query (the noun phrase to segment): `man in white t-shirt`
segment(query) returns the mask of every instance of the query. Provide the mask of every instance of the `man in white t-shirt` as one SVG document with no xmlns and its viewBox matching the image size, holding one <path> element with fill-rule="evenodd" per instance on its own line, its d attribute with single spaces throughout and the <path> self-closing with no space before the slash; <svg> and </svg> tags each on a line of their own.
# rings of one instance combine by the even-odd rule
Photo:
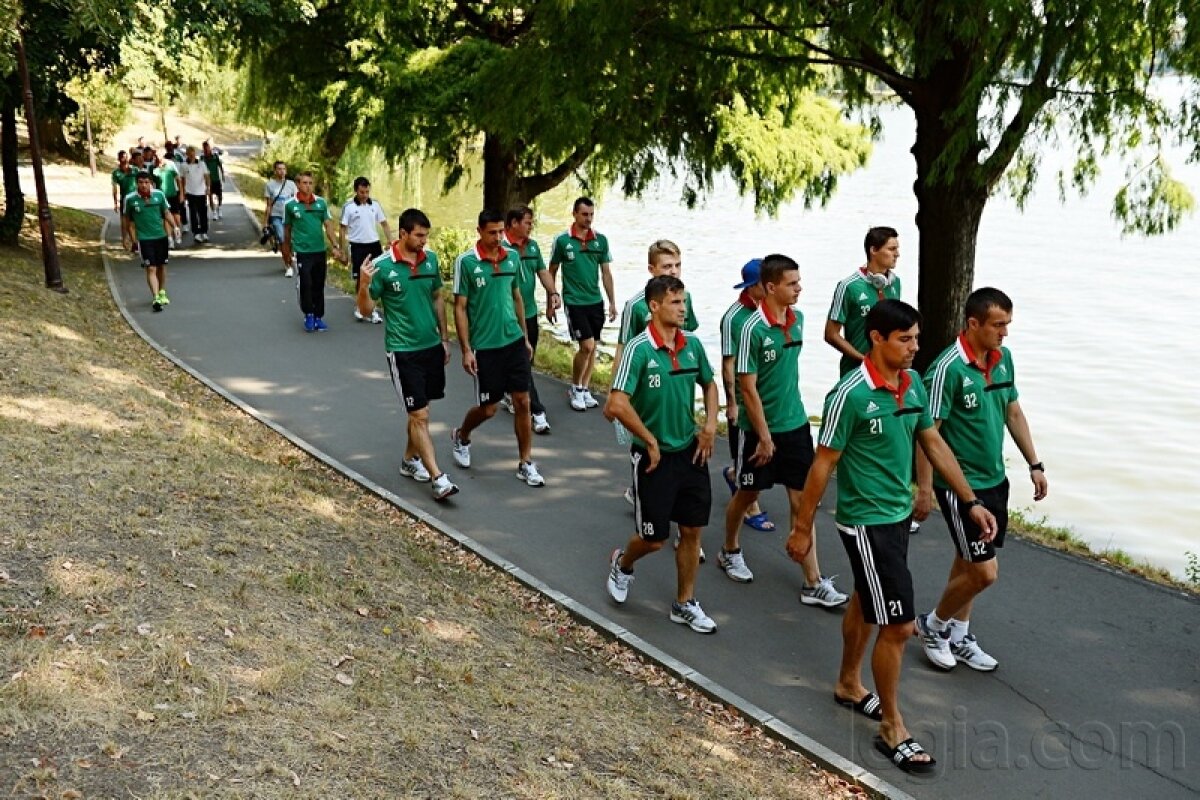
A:
<svg viewBox="0 0 1200 800">
<path fill-rule="evenodd" d="M 343 207 L 340 222 L 340 246 L 350 265 L 351 272 L 357 288 L 360 281 L 360 267 L 366 260 L 380 257 L 383 252 L 377 228 L 381 226 L 390 246 L 393 238 L 382 205 L 370 197 L 370 181 L 365 177 L 359 176 L 353 181 L 354 195 Z M 368 296 L 366 306 L 360 305 L 353 312 L 357 320 L 380 324 L 383 320 Z M 357 292 L 358 297 L 363 297 L 363 292 Z"/>
<path fill-rule="evenodd" d="M 180 178 L 182 182 L 189 215 L 194 243 L 204 243 L 209 241 L 208 228 L 207 198 L 209 190 L 209 172 L 207 166 L 198 158 L 195 147 L 189 146 L 186 151 L 186 159 L 179 169 Z"/>
<path fill-rule="evenodd" d="M 273 232 L 277 248 L 284 238 L 283 222 L 285 205 L 297 195 L 297 185 L 287 177 L 287 170 L 285 161 L 277 160 L 273 166 L 273 177 L 266 182 L 263 193 L 265 204 L 263 223 L 264 232 L 269 228 Z M 285 277 L 294 277 L 293 265 L 284 257 Z"/>
</svg>

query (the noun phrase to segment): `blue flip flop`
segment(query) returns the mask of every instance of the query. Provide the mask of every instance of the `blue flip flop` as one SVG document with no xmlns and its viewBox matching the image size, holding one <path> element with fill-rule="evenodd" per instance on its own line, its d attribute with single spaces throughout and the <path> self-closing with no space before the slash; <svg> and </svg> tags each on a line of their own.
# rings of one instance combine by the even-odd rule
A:
<svg viewBox="0 0 1200 800">
<path fill-rule="evenodd" d="M 773 532 L 776 528 L 775 524 L 769 519 L 767 513 L 764 511 L 757 514 L 749 516 L 744 518 L 744 524 L 757 531 L 764 532 Z"/>
<path fill-rule="evenodd" d="M 721 473 L 731 493 L 731 495 L 736 494 L 737 488 L 734 478 L 730 478 L 730 474 L 734 472 L 734 469 L 731 465 L 722 469 Z"/>
</svg>

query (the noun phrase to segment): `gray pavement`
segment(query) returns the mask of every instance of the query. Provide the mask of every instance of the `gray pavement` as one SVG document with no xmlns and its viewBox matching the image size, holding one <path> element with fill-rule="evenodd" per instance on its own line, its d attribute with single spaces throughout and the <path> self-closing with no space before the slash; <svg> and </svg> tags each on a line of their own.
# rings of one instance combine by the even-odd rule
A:
<svg viewBox="0 0 1200 800">
<path fill-rule="evenodd" d="M 628 461 L 599 412 L 571 412 L 562 385 L 542 375 L 538 379 L 554 431 L 534 440 L 534 453 L 548 485 L 534 490 L 515 479 L 516 453 L 510 417 L 502 412 L 474 435 L 472 470 L 456 469 L 449 454 L 448 433 L 469 404 L 470 384 L 455 357 L 448 369 L 448 398 L 432 407 L 432 430 L 440 461 L 463 490 L 446 505 L 433 503 L 425 486 L 398 477 L 406 419 L 388 380 L 380 327 L 353 322 L 351 299 L 331 290 L 327 300 L 328 334 L 304 334 L 293 284 L 283 277 L 279 258 L 261 250 L 235 190 L 226 192 L 225 219 L 212 222 L 212 245 L 173 250 L 169 270 L 170 307 L 153 315 L 140 266 L 112 248 L 116 297 L 151 340 L 276 425 L 489 549 L 543 582 L 716 684 L 906 793 L 919 798 L 999 797 L 1193 798 L 1200 790 L 1200 601 L 1013 538 L 1002 552 L 1001 579 L 977 604 L 972 629 L 1002 666 L 988 675 L 960 666 L 948 675 L 930 668 L 916 640 L 909 646 L 901 685 L 906 724 L 941 764 L 934 777 L 910 778 L 891 766 L 871 748 L 874 725 L 832 703 L 831 692 L 839 661 L 841 612 L 802 607 L 797 600 L 802 575 L 782 550 L 784 534 L 744 531 L 743 545 L 756 580 L 747 586 L 732 583 L 709 560 L 699 574 L 697 595 L 720 626 L 715 636 L 700 636 L 666 619 L 674 583 L 673 560 L 666 551 L 639 563 L 628 603 L 616 608 L 603 589 L 608 554 L 631 532 L 632 514 L 620 496 L 629 479 Z M 919 608 L 930 608 L 941 590 L 952 553 L 944 523 L 935 516 L 911 542 L 910 557 Z M 818 547 L 824 573 L 840 573 L 839 587 L 850 589 L 850 570 L 834 531 L 829 497 L 818 519 Z M 720 517 L 727 488 L 713 468 L 714 514 L 703 540 L 710 556 L 721 546 Z M 776 490 L 763 501 L 775 521 L 786 520 L 786 498 Z"/>
</svg>

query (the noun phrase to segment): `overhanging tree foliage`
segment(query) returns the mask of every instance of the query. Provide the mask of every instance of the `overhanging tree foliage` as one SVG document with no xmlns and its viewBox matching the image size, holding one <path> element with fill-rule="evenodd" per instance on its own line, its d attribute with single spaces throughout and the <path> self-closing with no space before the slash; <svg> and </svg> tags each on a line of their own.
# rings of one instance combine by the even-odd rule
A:
<svg viewBox="0 0 1200 800">
<path fill-rule="evenodd" d="M 1174 69 L 1195 76 L 1200 65 L 1200 5 L 1192 0 L 1069 0 L 948 2 L 944 0 L 895 0 L 873 3 L 685 0 L 672 6 L 670 38 L 691 45 L 706 58 L 734 58 L 810 80 L 815 71 L 834 68 L 847 104 L 869 108 L 884 89 L 910 107 L 917 121 L 912 153 L 916 162 L 920 269 L 919 304 L 926 320 L 922 366 L 953 339 L 974 277 L 976 239 L 986 202 L 1006 184 L 1020 202 L 1028 197 L 1037 175 L 1039 148 L 1067 141 L 1077 150 L 1077 164 L 1061 180 L 1084 191 L 1096 177 L 1098 156 L 1113 152 L 1128 156 L 1149 153 L 1148 162 L 1118 197 L 1113 210 L 1126 231 L 1155 232 L 1172 228 L 1192 205 L 1191 193 L 1172 178 L 1157 153 L 1170 134 L 1190 142 L 1195 159 L 1200 118 L 1196 84 L 1178 108 L 1169 107 L 1154 94 L 1154 79 Z"/>
</svg>

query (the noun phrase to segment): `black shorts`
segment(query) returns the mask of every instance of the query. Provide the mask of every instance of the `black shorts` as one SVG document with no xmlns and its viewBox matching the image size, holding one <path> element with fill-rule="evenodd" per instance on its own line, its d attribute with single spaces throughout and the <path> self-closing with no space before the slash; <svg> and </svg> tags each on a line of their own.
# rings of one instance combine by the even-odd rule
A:
<svg viewBox="0 0 1200 800">
<path fill-rule="evenodd" d="M 218 179 L 216 180 L 210 180 L 210 194 L 217 198 L 222 198 L 222 182 Z"/>
<path fill-rule="evenodd" d="M 851 566 L 864 620 L 867 624 L 882 625 L 907 623 L 915 620 L 913 583 L 907 560 L 910 518 L 900 522 L 884 525 L 862 526 L 849 526 L 838 523 L 837 527 Z"/>
<path fill-rule="evenodd" d="M 735 476 L 736 474 L 736 466 L 742 433 L 741 429 L 734 423 L 729 423 L 727 418 L 728 441 L 730 456 L 735 465 Z"/>
<path fill-rule="evenodd" d="M 702 527 L 708 524 L 711 510 L 711 487 L 707 464 L 693 464 L 697 443 L 694 439 L 685 450 L 663 454 L 655 470 L 649 473 L 645 471 L 649 461 L 647 450 L 632 445 L 630 454 L 633 476 L 632 486 L 634 495 L 636 534 L 646 541 L 664 541 L 669 537 L 671 521 L 685 527 Z"/>
<path fill-rule="evenodd" d="M 996 549 L 1003 546 L 1008 520 L 1009 481 L 1005 479 L 1000 485 L 988 489 L 976 490 L 975 495 L 994 516 L 997 523 L 997 536 L 990 542 L 981 541 L 982 531 L 970 517 L 962 502 L 951 489 L 936 489 L 935 493 L 951 537 L 961 558 L 972 563 L 985 562 L 996 558 Z"/>
<path fill-rule="evenodd" d="M 386 353 L 393 386 L 400 400 L 407 412 L 419 410 L 428 406 L 430 401 L 444 398 L 446 381 L 445 368 L 445 350 L 441 343 L 424 350 L 395 352 Z"/>
<path fill-rule="evenodd" d="M 138 245 L 143 267 L 148 268 L 163 266 L 169 261 L 169 246 L 167 237 L 157 239 L 147 240 L 139 240 Z"/>
<path fill-rule="evenodd" d="M 507 345 L 499 348 L 475 350 L 477 373 L 475 377 L 476 396 L 479 406 L 487 406 L 500 401 L 505 393 L 521 393 L 530 391 L 531 379 L 530 364 L 524 336 Z"/>
<path fill-rule="evenodd" d="M 176 195 L 168 198 L 168 208 L 171 214 L 178 216 L 183 216 L 185 213 L 185 203 Z"/>
<path fill-rule="evenodd" d="M 794 430 L 771 434 L 776 449 L 773 458 L 764 465 L 752 465 L 750 459 L 758 445 L 760 439 L 754 430 L 739 432 L 739 450 L 735 457 L 735 468 L 738 489 L 749 491 L 761 491 L 769 489 L 778 483 L 795 490 L 802 490 L 814 457 L 813 445 L 809 425 Z"/>
<path fill-rule="evenodd" d="M 350 266 L 351 274 L 356 283 L 359 277 L 361 264 L 369 256 L 373 259 L 382 255 L 382 248 L 381 244 L 378 240 L 370 243 L 359 243 L 349 242 L 350 254 Z"/>
<path fill-rule="evenodd" d="M 570 306 L 566 307 L 570 335 L 573 340 L 580 341 L 591 339 L 600 340 L 601 334 L 605 321 L 604 306 L 602 302 L 588 305 Z"/>
</svg>

